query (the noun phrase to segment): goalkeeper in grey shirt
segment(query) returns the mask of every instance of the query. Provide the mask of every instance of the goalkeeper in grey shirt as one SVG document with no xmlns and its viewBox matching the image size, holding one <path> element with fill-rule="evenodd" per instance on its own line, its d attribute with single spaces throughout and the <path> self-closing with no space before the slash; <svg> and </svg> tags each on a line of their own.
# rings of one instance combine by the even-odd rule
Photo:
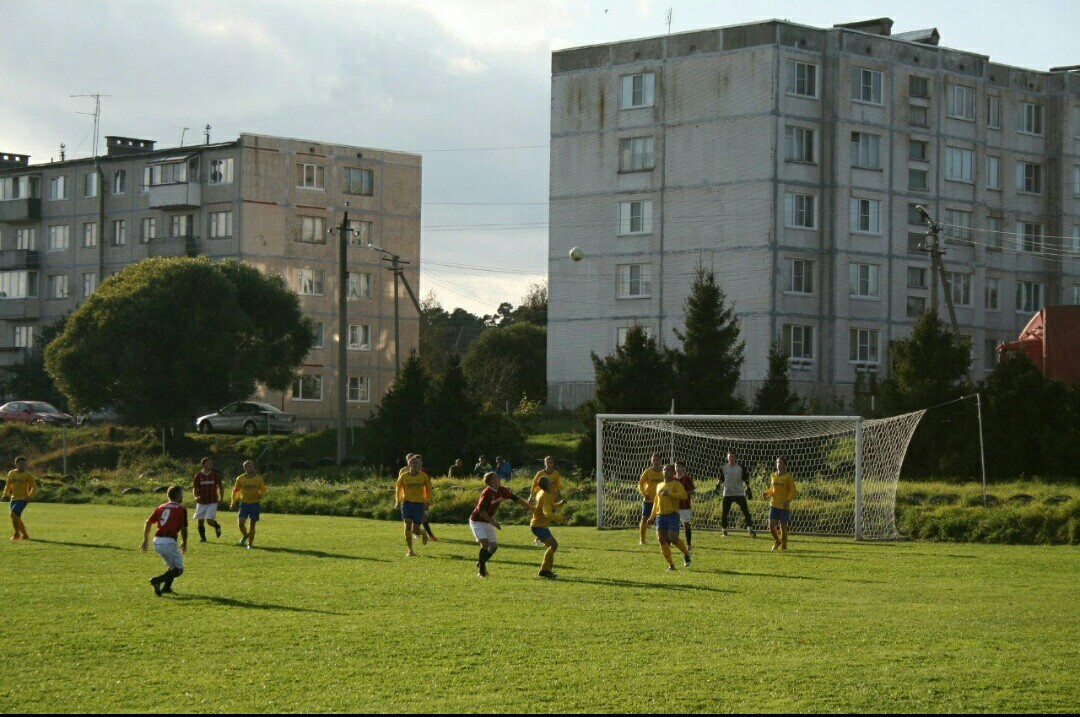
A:
<svg viewBox="0 0 1080 717">
<path fill-rule="evenodd" d="M 736 461 L 736 454 L 730 451 L 727 455 L 727 462 L 722 467 L 723 480 L 717 482 L 717 492 L 723 484 L 722 515 L 721 519 L 722 535 L 726 537 L 729 513 L 732 504 L 739 505 L 744 515 L 746 524 L 750 537 L 756 537 L 752 519 L 747 501 L 747 496 L 751 492 L 742 467 Z"/>
</svg>

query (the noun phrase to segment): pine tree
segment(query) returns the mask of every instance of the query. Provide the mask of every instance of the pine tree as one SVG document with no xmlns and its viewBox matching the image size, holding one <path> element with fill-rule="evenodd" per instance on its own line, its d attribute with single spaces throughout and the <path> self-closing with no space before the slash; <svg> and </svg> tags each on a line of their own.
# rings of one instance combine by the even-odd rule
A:
<svg viewBox="0 0 1080 717">
<path fill-rule="evenodd" d="M 412 352 L 403 364 L 391 388 L 384 396 L 376 413 L 366 424 L 363 434 L 363 443 L 359 448 L 371 464 L 386 466 L 403 465 L 405 455 L 410 452 L 423 452 L 428 433 L 427 419 L 428 415 L 430 379 L 416 353 Z"/>
<path fill-rule="evenodd" d="M 468 424 L 479 413 L 479 407 L 470 394 L 460 358 L 452 353 L 447 360 L 447 368 L 434 387 L 430 403 L 431 429 L 424 447 L 416 449 L 424 452 L 427 465 L 441 472 L 458 458 L 467 459 L 464 453 L 468 440 Z"/>
<path fill-rule="evenodd" d="M 800 413 L 802 409 L 802 402 L 790 389 L 789 369 L 788 356 L 782 349 L 779 342 L 774 342 L 770 348 L 768 359 L 768 373 L 765 381 L 757 392 L 754 403 L 753 413 L 759 415 L 794 415 Z"/>
</svg>

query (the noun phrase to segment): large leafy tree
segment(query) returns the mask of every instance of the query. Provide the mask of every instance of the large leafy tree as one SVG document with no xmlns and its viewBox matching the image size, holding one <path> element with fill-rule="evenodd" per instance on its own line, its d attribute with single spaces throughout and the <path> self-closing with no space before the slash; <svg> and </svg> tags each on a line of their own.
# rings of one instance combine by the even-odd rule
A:
<svg viewBox="0 0 1080 717">
<path fill-rule="evenodd" d="M 200 411 L 252 395 L 259 384 L 283 389 L 314 343 L 312 324 L 302 315 L 298 298 L 277 275 L 265 275 L 236 261 L 212 262 L 205 258 L 153 258 L 134 264 L 104 282 L 68 319 L 63 332 L 45 348 L 45 367 L 76 410 L 112 406 L 125 421 L 139 425 L 183 427 Z"/>
<path fill-rule="evenodd" d="M 547 329 L 527 322 L 518 322 L 487 330 L 471 344 L 462 362 L 469 384 L 480 403 L 496 410 L 505 409 L 506 405 L 517 406 L 523 395 L 534 401 L 546 401 L 546 357 Z"/>
<path fill-rule="evenodd" d="M 463 355 L 471 343 L 485 331 L 485 320 L 461 308 L 448 312 L 440 305 L 434 295 L 429 294 L 421 304 L 420 323 L 420 348 L 419 353 L 426 369 L 431 375 L 437 375 L 446 370 L 451 355 Z"/>
<path fill-rule="evenodd" d="M 745 344 L 740 339 L 740 324 L 717 281 L 714 270 L 698 266 L 690 292 L 685 302 L 685 326 L 683 331 L 675 330 L 675 334 L 682 343 L 682 348 L 674 353 L 676 376 L 676 406 L 679 413 L 740 413 L 746 410 L 745 402 L 735 393 L 744 359 Z"/>
<path fill-rule="evenodd" d="M 778 342 L 774 342 L 770 348 L 768 359 L 768 371 L 766 379 L 756 394 L 752 413 L 759 415 L 795 415 L 801 411 L 802 404 L 798 397 L 791 391 L 790 385 L 788 356 Z"/>
</svg>

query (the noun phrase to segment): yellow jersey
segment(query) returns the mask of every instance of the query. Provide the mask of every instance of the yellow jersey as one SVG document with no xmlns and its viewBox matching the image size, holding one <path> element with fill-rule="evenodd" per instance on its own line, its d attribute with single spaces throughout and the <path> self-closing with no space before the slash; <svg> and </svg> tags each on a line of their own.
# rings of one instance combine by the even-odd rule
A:
<svg viewBox="0 0 1080 717">
<path fill-rule="evenodd" d="M 638 491 L 642 496 L 644 502 L 654 502 L 655 498 L 657 485 L 663 482 L 664 477 L 662 471 L 649 467 L 644 470 L 639 480 L 638 487 Z"/>
<path fill-rule="evenodd" d="M 764 494 L 771 497 L 771 506 L 780 509 L 788 509 L 790 505 L 790 501 L 796 496 L 796 489 L 792 475 L 789 473 L 779 474 L 772 472 L 770 480 L 770 489 Z"/>
<path fill-rule="evenodd" d="M 232 493 L 235 501 L 236 494 L 240 493 L 240 501 L 244 503 L 257 503 L 266 495 L 267 491 L 263 478 L 259 475 L 255 475 L 248 477 L 245 472 L 236 478 Z"/>
<path fill-rule="evenodd" d="M 37 484 L 35 475 L 27 471 L 21 471 L 14 469 L 8 473 L 3 494 L 5 496 L 10 496 L 12 500 L 28 500 L 37 489 Z"/>
<path fill-rule="evenodd" d="M 539 471 L 535 476 L 532 486 L 531 493 L 535 494 L 541 491 L 539 481 L 541 477 L 547 477 L 549 481 L 549 490 L 553 493 L 561 493 L 561 477 L 557 469 L 549 473 L 544 470 Z"/>
<path fill-rule="evenodd" d="M 662 482 L 656 486 L 656 499 L 653 505 L 652 515 L 668 515 L 678 512 L 680 501 L 688 499 L 688 495 L 685 488 L 678 480 L 673 478 L 669 481 Z"/>
<path fill-rule="evenodd" d="M 563 517 L 555 513 L 553 496 L 548 492 L 541 490 L 536 497 L 536 504 L 533 510 L 533 515 L 530 521 L 530 526 L 535 527 L 547 527 L 551 521 L 561 522 Z"/>
<path fill-rule="evenodd" d="M 421 471 L 415 474 L 411 474 L 408 469 L 403 469 L 399 474 L 396 485 L 398 501 L 427 503 L 432 490 L 431 480 L 427 473 Z"/>
</svg>

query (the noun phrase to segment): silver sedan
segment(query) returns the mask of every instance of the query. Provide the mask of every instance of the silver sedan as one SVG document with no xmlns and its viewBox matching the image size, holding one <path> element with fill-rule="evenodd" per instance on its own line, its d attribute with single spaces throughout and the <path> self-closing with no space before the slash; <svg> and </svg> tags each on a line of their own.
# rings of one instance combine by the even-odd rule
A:
<svg viewBox="0 0 1080 717">
<path fill-rule="evenodd" d="M 196 427 L 200 433 L 207 434 L 218 432 L 241 432 L 249 436 L 269 432 L 293 432 L 296 428 L 296 418 L 267 403 L 251 402 L 237 402 L 225 406 L 215 413 L 202 416 L 196 419 Z"/>
</svg>

